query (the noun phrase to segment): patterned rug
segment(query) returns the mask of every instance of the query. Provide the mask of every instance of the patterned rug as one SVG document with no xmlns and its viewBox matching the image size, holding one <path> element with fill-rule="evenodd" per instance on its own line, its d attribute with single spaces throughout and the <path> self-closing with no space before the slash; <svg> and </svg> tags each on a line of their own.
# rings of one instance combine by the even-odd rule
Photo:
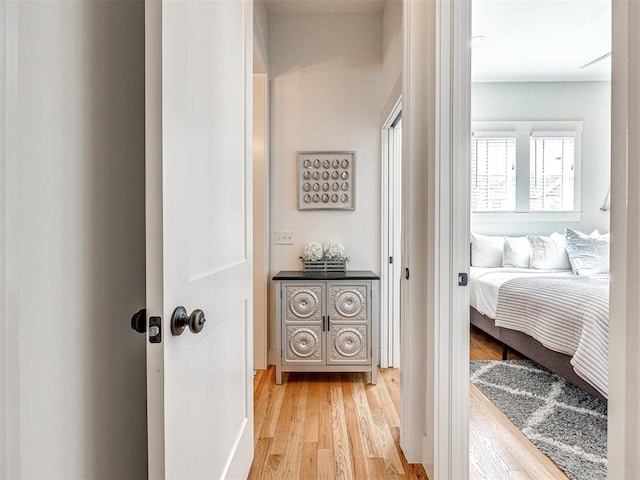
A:
<svg viewBox="0 0 640 480">
<path fill-rule="evenodd" d="M 527 437 L 543 452 L 547 455 L 573 480 L 607 480 L 607 406 L 599 400 L 529 360 L 511 360 L 507 361 L 470 361 L 470 379 L 512 422 Z"/>
</svg>

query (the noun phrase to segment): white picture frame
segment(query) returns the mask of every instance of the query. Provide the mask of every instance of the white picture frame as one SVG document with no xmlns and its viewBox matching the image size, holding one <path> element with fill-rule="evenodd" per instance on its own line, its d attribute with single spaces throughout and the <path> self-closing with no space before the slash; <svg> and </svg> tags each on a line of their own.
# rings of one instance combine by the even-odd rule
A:
<svg viewBox="0 0 640 480">
<path fill-rule="evenodd" d="M 298 210 L 355 210 L 355 151 L 299 151 L 297 155 L 298 203 Z"/>
</svg>

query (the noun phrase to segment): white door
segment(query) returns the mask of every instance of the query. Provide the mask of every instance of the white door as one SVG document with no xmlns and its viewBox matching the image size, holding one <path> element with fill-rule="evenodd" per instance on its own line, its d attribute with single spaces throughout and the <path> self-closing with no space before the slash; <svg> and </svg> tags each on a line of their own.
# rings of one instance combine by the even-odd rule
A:
<svg viewBox="0 0 640 480">
<path fill-rule="evenodd" d="M 252 352 L 252 292 L 251 123 L 252 1 L 242 0 L 191 1 L 146 1 L 146 161 L 147 313 L 150 321 L 161 316 L 162 343 L 147 342 L 147 373 L 149 477 L 155 479 L 246 478 L 253 455 Z M 180 336 L 171 335 L 170 320 L 175 307 L 184 306 L 188 313 L 200 308 L 207 318 L 201 333 L 195 334 L 187 327 Z"/>
<path fill-rule="evenodd" d="M 402 135 L 401 104 L 399 99 L 383 127 L 383 147 L 384 151 L 383 162 L 383 237 L 382 279 L 383 315 L 381 321 L 381 366 L 400 368 L 400 291 L 402 264 L 401 224 L 402 214 Z"/>
<path fill-rule="evenodd" d="M 390 214 L 391 218 L 389 225 L 389 243 L 394 263 L 390 265 L 390 302 L 389 309 L 391 346 L 390 364 L 396 368 L 400 367 L 400 323 L 400 293 L 402 262 L 401 254 L 402 250 L 401 240 L 402 226 L 402 202 L 402 119 L 400 113 L 394 123 L 390 132 L 393 138 L 393 150 L 392 155 L 393 161 L 388 168 L 393 170 L 390 176 L 390 189 L 392 197 L 391 201 L 393 210 Z"/>
</svg>

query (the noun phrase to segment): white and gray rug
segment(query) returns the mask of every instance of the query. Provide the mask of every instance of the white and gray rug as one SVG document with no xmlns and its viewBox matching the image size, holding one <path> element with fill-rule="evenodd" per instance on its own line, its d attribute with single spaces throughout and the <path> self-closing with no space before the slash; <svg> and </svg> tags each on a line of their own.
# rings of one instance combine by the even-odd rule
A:
<svg viewBox="0 0 640 480">
<path fill-rule="evenodd" d="M 539 449 L 547 455 L 573 480 L 605 480 L 607 476 L 607 406 L 599 400 L 529 360 L 511 360 L 507 361 L 470 361 L 470 379 Z"/>
</svg>

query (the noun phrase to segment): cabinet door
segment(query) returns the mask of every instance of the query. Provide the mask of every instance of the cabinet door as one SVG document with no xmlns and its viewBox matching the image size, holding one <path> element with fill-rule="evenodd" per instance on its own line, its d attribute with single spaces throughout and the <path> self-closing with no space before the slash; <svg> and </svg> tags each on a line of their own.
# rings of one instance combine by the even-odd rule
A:
<svg viewBox="0 0 640 480">
<path fill-rule="evenodd" d="M 369 364 L 371 360 L 371 322 L 370 301 L 371 287 L 370 282 L 352 283 L 329 282 L 327 288 L 327 312 L 330 318 L 330 327 L 327 333 L 327 364 Z"/>
<path fill-rule="evenodd" d="M 282 362 L 288 364 L 324 364 L 323 328 L 322 324 L 324 296 L 324 286 L 320 283 L 315 284 L 308 282 L 296 284 L 283 284 L 282 330 L 282 347 L 283 351 Z"/>
</svg>

